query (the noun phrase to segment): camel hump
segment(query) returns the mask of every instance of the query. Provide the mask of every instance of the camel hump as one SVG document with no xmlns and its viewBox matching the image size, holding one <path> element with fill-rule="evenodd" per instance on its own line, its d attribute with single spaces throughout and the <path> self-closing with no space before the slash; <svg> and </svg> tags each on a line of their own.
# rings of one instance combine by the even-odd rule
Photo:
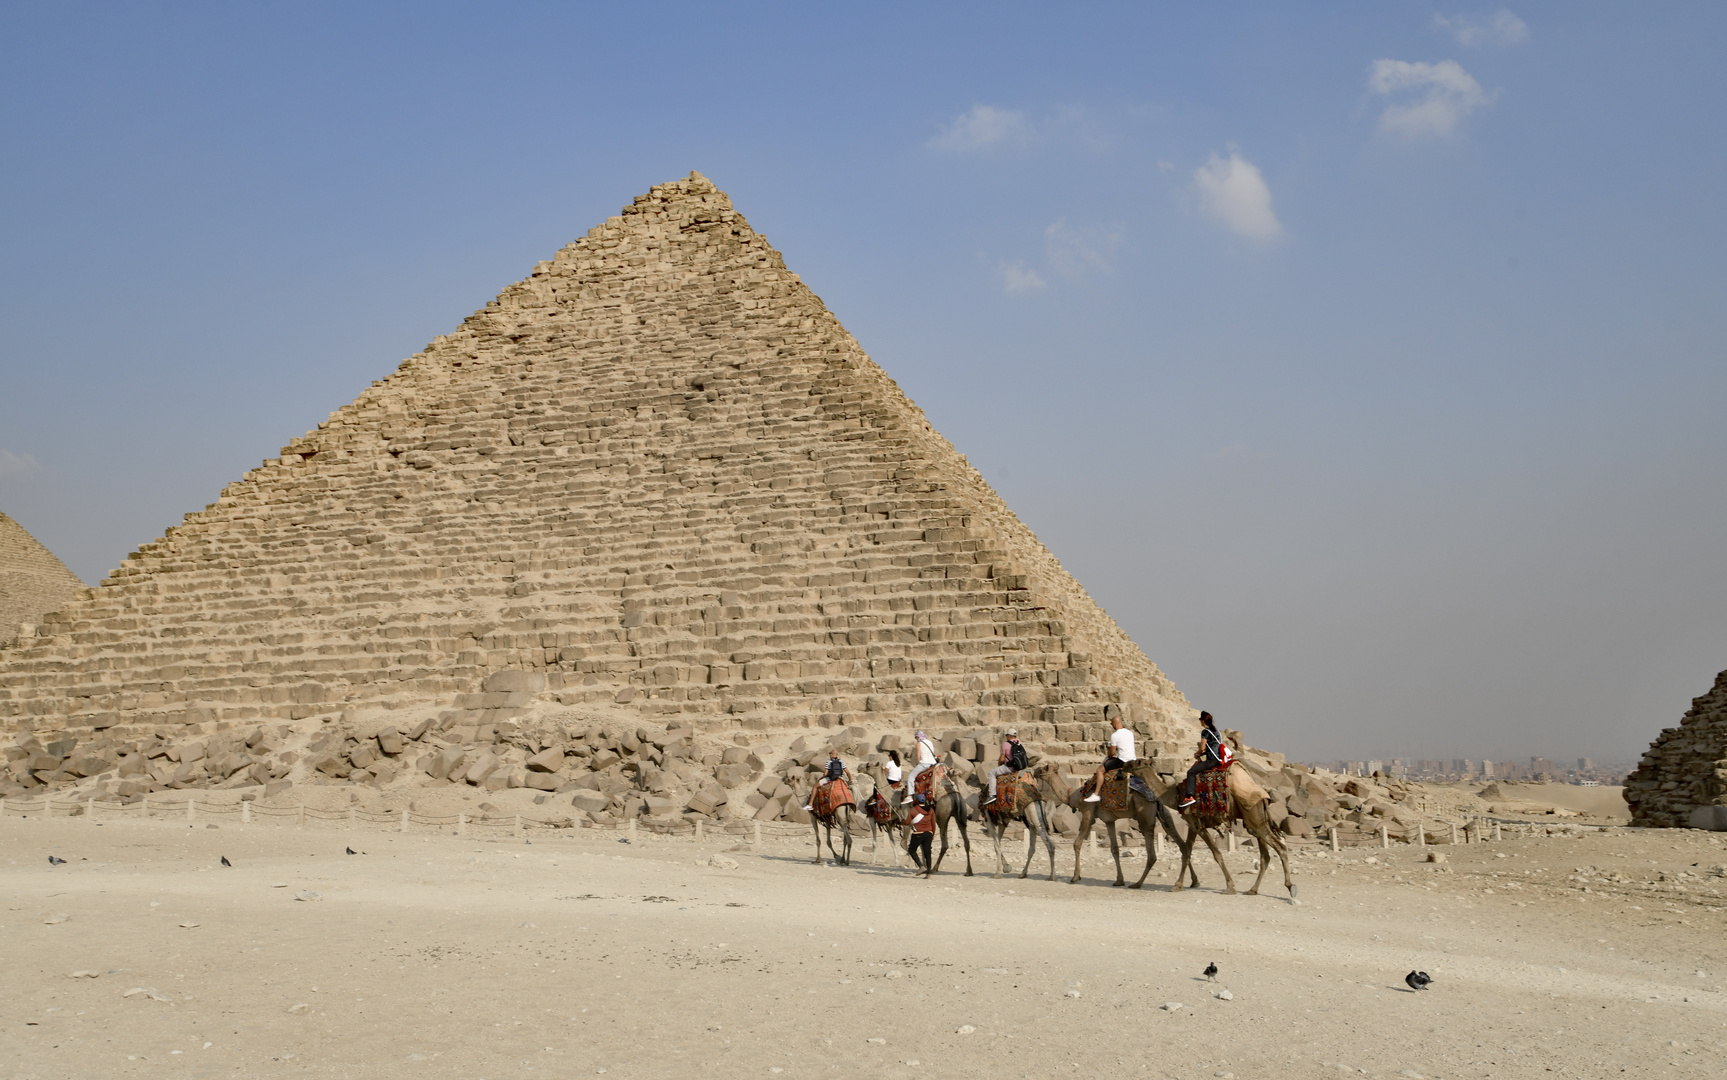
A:
<svg viewBox="0 0 1727 1080">
<path fill-rule="evenodd" d="M 1239 804 L 1252 805 L 1269 799 L 1267 792 L 1257 783 L 1238 760 L 1228 767 L 1227 774 L 1230 794 Z"/>
</svg>

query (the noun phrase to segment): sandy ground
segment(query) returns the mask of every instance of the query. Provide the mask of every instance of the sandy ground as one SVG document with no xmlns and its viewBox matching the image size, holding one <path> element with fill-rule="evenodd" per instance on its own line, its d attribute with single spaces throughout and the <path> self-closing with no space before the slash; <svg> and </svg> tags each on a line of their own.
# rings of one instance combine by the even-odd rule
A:
<svg viewBox="0 0 1727 1080">
<path fill-rule="evenodd" d="M 1302 900 L 1221 895 L 1216 866 L 1201 864 L 1202 890 L 1171 895 L 1165 871 L 1138 892 L 1110 887 L 1103 860 L 1089 859 L 1083 885 L 945 873 L 927 883 L 881 866 L 812 867 L 808 839 L 747 844 L 587 831 L 493 839 L 311 827 L 5 818 L 0 824 L 0 1077 L 506 1077 L 902 1077 L 1721 1076 L 1727 1040 L 1727 877 L 1709 875 L 1727 853 L 1713 834 L 1631 831 L 1442 848 L 1446 863 L 1426 865 L 1412 848 L 1301 854 L 1295 868 Z M 1430 991 L 1408 992 L 1401 978 L 1414 967 L 1434 976 Z M 697 864 L 725 852 L 737 869 Z M 1214 960 L 1221 970 L 1214 984 L 1199 975 Z M 1230 856 L 1244 872 L 1253 853 Z"/>
</svg>

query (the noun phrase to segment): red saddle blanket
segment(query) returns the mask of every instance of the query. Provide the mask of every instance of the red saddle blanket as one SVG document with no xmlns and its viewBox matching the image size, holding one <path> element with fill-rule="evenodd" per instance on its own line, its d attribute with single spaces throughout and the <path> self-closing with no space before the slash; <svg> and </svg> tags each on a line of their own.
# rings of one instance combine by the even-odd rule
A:
<svg viewBox="0 0 1727 1080">
<path fill-rule="evenodd" d="M 997 793 L 995 801 L 985 801 L 980 804 L 980 809 L 999 814 L 1017 815 L 1021 813 L 1032 803 L 1036 801 L 1036 785 L 1034 780 L 1027 772 L 1002 776 L 997 781 Z"/>
<path fill-rule="evenodd" d="M 863 811 L 871 818 L 880 824 L 891 824 L 893 813 L 889 803 L 879 790 L 872 794 L 863 807 Z"/>
<path fill-rule="evenodd" d="M 1201 773 L 1197 776 L 1196 805 L 1191 809 L 1202 827 L 1209 828 L 1224 824 L 1229 818 L 1228 768 L 1214 768 Z"/>
<path fill-rule="evenodd" d="M 837 779 L 829 783 L 817 785 L 811 803 L 812 813 L 819 818 L 831 817 L 840 808 L 847 805 L 856 806 L 855 800 L 845 780 Z"/>
<path fill-rule="evenodd" d="M 934 785 L 937 781 L 945 778 L 947 774 L 946 766 L 938 764 L 929 767 L 919 774 L 916 780 L 914 795 L 921 798 L 927 803 L 935 789 Z"/>
<path fill-rule="evenodd" d="M 1129 775 L 1125 768 L 1106 773 L 1101 792 L 1101 805 L 1114 814 L 1124 814 L 1130 809 Z M 1086 782 L 1081 791 L 1081 798 L 1089 797 L 1096 789 L 1095 778 Z"/>
</svg>

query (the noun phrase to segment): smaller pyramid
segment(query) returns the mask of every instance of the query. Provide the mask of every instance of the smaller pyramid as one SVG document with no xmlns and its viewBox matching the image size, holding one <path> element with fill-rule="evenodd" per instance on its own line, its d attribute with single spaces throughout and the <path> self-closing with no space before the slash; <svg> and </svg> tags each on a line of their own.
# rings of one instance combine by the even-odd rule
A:
<svg viewBox="0 0 1727 1080">
<path fill-rule="evenodd" d="M 1652 743 L 1636 769 L 1627 778 L 1624 791 L 1634 827 L 1682 827 L 1727 830 L 1727 671 L 1722 671 L 1709 692 L 1697 698 L 1678 726 L 1663 730 Z"/>
<path fill-rule="evenodd" d="M 37 624 L 43 616 L 56 611 L 87 586 L 51 552 L 6 514 L 0 512 L 0 645 L 15 638 L 21 626 Z"/>
</svg>

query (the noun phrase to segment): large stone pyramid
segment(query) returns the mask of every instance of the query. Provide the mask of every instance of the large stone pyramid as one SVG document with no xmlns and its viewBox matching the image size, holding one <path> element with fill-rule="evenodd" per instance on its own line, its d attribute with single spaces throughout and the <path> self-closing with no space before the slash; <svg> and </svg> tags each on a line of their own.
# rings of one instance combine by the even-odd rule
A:
<svg viewBox="0 0 1727 1080">
<path fill-rule="evenodd" d="M 1157 744 L 1189 743 L 1193 712 L 1183 697 L 1066 571 L 709 181 L 696 173 L 642 195 L 303 436 L 243 477 L 0 656 L 0 725 L 43 733 L 99 729 L 118 739 L 158 728 L 343 717 L 478 718 L 544 703 L 602 706 L 698 731 L 867 726 L 899 729 L 1045 723 L 1048 738 L 1085 739 L 1113 701 Z"/>
<path fill-rule="evenodd" d="M 28 626 L 33 634 L 37 622 L 42 616 L 59 608 L 86 587 L 78 577 L 13 519 L 0 512 L 0 645 L 16 637 L 21 627 Z"/>
<path fill-rule="evenodd" d="M 1727 671 L 1722 671 L 1709 692 L 1697 698 L 1678 726 L 1662 730 L 1626 782 L 1624 793 L 1635 825 L 1659 827 L 1684 827 L 1727 830 Z"/>
</svg>

